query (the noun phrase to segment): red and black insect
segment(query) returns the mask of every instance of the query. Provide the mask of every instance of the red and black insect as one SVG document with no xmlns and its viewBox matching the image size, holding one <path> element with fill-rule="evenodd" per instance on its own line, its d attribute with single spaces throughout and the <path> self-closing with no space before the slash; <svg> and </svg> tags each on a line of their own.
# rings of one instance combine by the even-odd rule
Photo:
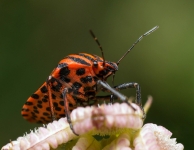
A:
<svg viewBox="0 0 194 150">
<path fill-rule="evenodd" d="M 72 130 L 73 131 L 70 115 L 71 111 L 79 106 L 85 106 L 92 105 L 91 102 L 94 102 L 99 99 L 107 99 L 112 102 L 114 98 L 130 104 L 127 97 L 118 92 L 119 90 L 129 88 L 136 88 L 136 102 L 141 108 L 141 93 L 139 84 L 135 82 L 130 82 L 122 84 L 117 86 L 111 87 L 106 81 L 108 77 L 115 74 L 118 69 L 118 65 L 120 62 L 143 37 L 148 35 L 154 31 L 158 28 L 158 25 L 141 36 L 140 37 L 125 54 L 121 57 L 117 63 L 108 61 L 104 59 L 103 51 L 98 40 L 95 36 L 91 30 L 90 32 L 100 48 L 102 53 L 102 58 L 96 55 L 89 54 L 85 53 L 71 54 L 63 58 L 54 69 L 48 78 L 38 90 L 28 98 L 27 102 L 23 106 L 21 113 L 24 118 L 25 119 L 31 122 L 43 123 L 47 123 L 60 118 L 66 116 Z M 96 96 L 97 92 L 101 90 L 110 92 L 111 94 L 107 96 Z"/>
</svg>

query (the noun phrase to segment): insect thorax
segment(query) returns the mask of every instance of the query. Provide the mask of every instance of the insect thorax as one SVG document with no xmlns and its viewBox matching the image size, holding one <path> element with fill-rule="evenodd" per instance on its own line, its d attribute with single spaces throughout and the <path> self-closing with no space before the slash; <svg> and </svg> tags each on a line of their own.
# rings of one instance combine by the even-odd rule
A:
<svg viewBox="0 0 194 150">
<path fill-rule="evenodd" d="M 96 97 L 95 96 L 97 91 L 96 86 L 98 80 L 105 80 L 112 74 L 116 71 L 118 70 L 118 66 L 113 62 L 105 61 L 104 65 L 103 62 L 102 58 L 96 55 L 94 55 L 83 53 L 78 53 L 80 54 L 75 54 L 69 55 L 60 61 L 56 68 L 53 71 L 51 75 L 54 79 L 58 80 L 61 85 L 59 84 L 52 84 L 53 90 L 58 90 L 57 88 L 61 87 L 64 88 L 68 88 L 68 93 L 79 98 L 81 98 L 85 101 L 87 101 L 89 97 L 90 98 Z"/>
</svg>

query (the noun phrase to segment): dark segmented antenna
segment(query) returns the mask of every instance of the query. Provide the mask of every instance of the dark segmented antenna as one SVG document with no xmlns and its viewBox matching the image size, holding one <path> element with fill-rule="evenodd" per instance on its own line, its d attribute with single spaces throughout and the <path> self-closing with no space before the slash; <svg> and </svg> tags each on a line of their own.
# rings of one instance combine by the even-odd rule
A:
<svg viewBox="0 0 194 150">
<path fill-rule="evenodd" d="M 117 65 L 119 65 L 120 61 L 134 48 L 137 43 L 141 41 L 144 37 L 150 34 L 155 31 L 155 30 L 159 28 L 159 26 L 155 26 L 155 27 L 145 33 L 138 38 L 137 40 L 125 54 L 118 60 Z"/>
<path fill-rule="evenodd" d="M 90 33 L 98 45 L 101 51 L 102 56 L 103 60 L 103 66 L 105 66 L 105 60 L 103 51 L 102 47 L 99 42 L 97 38 L 94 34 L 92 30 L 89 30 Z"/>
</svg>

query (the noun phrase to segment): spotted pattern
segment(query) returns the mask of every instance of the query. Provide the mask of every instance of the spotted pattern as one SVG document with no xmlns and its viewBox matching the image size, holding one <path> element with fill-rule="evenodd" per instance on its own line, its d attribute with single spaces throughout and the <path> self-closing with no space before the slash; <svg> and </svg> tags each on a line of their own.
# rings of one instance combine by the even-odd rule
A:
<svg viewBox="0 0 194 150">
<path fill-rule="evenodd" d="M 59 75 L 62 76 L 67 76 L 70 72 L 69 68 L 68 67 L 68 66 L 61 68 L 59 72 Z"/>
<path fill-rule="evenodd" d="M 90 82 L 91 83 L 93 79 L 92 76 L 88 76 L 80 78 L 80 81 L 83 83 L 89 83 Z"/>
<path fill-rule="evenodd" d="M 46 112 L 43 112 L 43 115 L 46 116 L 50 116 L 50 114 Z"/>
<path fill-rule="evenodd" d="M 33 105 L 33 103 L 32 102 L 28 102 L 28 101 L 24 104 L 27 105 Z"/>
<path fill-rule="evenodd" d="M 48 96 L 46 95 L 44 95 L 42 99 L 42 102 L 46 102 L 44 103 L 48 102 Z"/>
<path fill-rule="evenodd" d="M 60 102 L 59 100 L 59 105 L 62 106 L 64 106 L 64 101 L 62 99 Z"/>
<path fill-rule="evenodd" d="M 47 93 L 48 91 L 46 87 L 47 86 L 44 86 L 40 88 L 41 92 L 43 93 Z"/>
<path fill-rule="evenodd" d="M 36 94 L 32 94 L 31 97 L 35 99 L 38 99 L 39 97 L 40 96 Z"/>
<path fill-rule="evenodd" d="M 74 82 L 73 85 L 73 86 L 76 90 L 80 90 L 78 89 L 82 87 L 82 84 L 78 82 Z"/>
<path fill-rule="evenodd" d="M 85 69 L 84 68 L 80 68 L 76 70 L 76 75 L 80 76 L 85 74 Z"/>
<path fill-rule="evenodd" d="M 65 81 L 63 82 L 69 83 L 71 81 L 70 78 L 66 77 L 70 74 L 70 70 L 67 64 L 68 63 L 60 63 L 58 66 L 59 69 L 60 67 L 60 71 L 58 72 L 60 80 Z"/>
<path fill-rule="evenodd" d="M 105 76 L 109 73 L 107 69 L 100 71 L 98 75 L 99 76 Z"/>
<path fill-rule="evenodd" d="M 56 95 L 52 93 L 52 99 L 56 99 Z"/>
<path fill-rule="evenodd" d="M 61 76 L 60 79 L 66 83 L 68 83 L 72 81 L 68 78 L 64 76 Z"/>
<path fill-rule="evenodd" d="M 96 70 L 98 67 L 98 63 L 103 61 L 103 59 L 97 55 L 93 55 L 85 53 L 80 53 L 78 54 L 72 54 L 62 59 L 54 70 L 49 76 L 49 80 L 42 85 L 36 92 L 29 97 L 27 101 L 24 105 L 22 109 L 22 116 L 27 120 L 31 122 L 43 123 L 47 123 L 52 121 L 51 112 L 50 102 L 52 102 L 55 116 L 56 119 L 60 119 L 61 117 L 65 117 L 64 100 L 62 92 L 64 88 L 68 88 L 68 93 L 66 93 L 66 97 L 68 102 L 68 108 L 70 112 L 78 106 L 82 106 L 84 107 L 90 105 L 89 99 L 96 97 L 96 82 L 106 75 L 113 71 L 117 70 L 118 68 L 115 63 L 105 61 L 104 69 L 95 74 L 93 68 L 96 64 Z M 51 100 L 49 100 L 49 90 L 50 92 Z"/>
<path fill-rule="evenodd" d="M 52 84 L 51 88 L 53 91 L 60 92 L 61 88 L 62 88 L 62 84 L 56 79 L 52 77 L 50 80 L 51 84 Z"/>
</svg>

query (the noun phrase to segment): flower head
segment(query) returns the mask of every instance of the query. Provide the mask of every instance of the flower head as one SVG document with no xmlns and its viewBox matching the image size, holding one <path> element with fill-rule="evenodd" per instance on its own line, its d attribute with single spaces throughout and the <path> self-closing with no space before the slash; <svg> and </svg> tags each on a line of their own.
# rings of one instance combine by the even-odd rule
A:
<svg viewBox="0 0 194 150">
<path fill-rule="evenodd" d="M 134 143 L 135 149 L 136 150 L 183 150 L 183 145 L 179 143 L 179 144 L 176 143 L 176 139 L 170 139 L 170 138 L 172 135 L 172 133 L 164 127 L 155 125 L 156 124 L 148 123 L 150 124 L 145 124 L 139 132 L 133 143 Z"/>
<path fill-rule="evenodd" d="M 113 105 L 103 105 L 99 107 L 95 107 L 77 108 L 71 113 L 71 117 L 73 125 L 74 131 L 80 136 L 76 136 L 71 130 L 68 123 L 66 118 L 62 118 L 36 130 L 22 137 L 20 137 L 15 141 L 13 141 L 2 147 L 2 150 L 27 150 L 25 149 L 34 150 L 48 150 L 52 148 L 56 149 L 64 145 L 65 149 L 82 150 L 88 149 L 105 150 L 170 150 L 183 150 L 183 144 L 176 144 L 176 139 L 170 139 L 172 133 L 163 127 L 152 124 L 147 124 L 143 126 L 143 112 L 139 106 L 135 104 L 132 104 L 132 107 L 125 103 L 119 104 L 117 103 Z M 147 106 L 146 104 L 147 109 L 151 105 L 150 100 Z M 97 139 L 94 135 L 98 135 Z"/>
</svg>

